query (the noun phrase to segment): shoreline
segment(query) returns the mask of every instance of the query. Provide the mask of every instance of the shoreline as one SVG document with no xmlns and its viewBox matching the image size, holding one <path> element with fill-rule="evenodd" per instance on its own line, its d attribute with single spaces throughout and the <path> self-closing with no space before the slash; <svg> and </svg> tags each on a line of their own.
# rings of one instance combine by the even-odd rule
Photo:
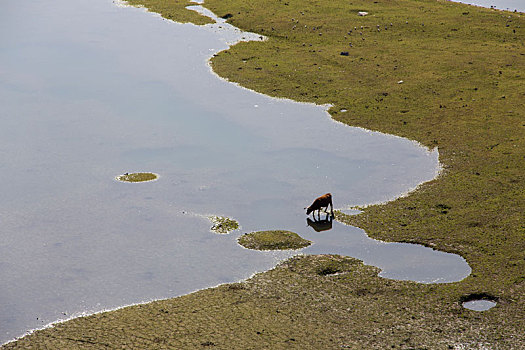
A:
<svg viewBox="0 0 525 350">
<path fill-rule="evenodd" d="M 30 335 L 37 331 L 48 329 L 73 319 L 92 316 L 100 313 L 116 311 L 131 306 L 142 305 L 156 301 L 166 300 L 167 298 L 149 299 L 148 300 L 124 305 L 93 312 L 87 311 L 73 314 L 78 316 L 73 316 L 53 321 L 36 328 L 28 330 L 23 334 L 0 345 L 5 345 L 16 341 L 22 338 Z M 214 54 L 212 54 L 206 59 L 206 63 L 209 68 L 211 73 L 219 79 L 235 85 L 239 88 L 249 91 L 272 101 L 276 99 L 281 100 L 289 101 L 300 104 L 311 105 L 323 110 L 326 114 L 324 116 L 332 122 L 337 123 L 342 123 L 330 117 L 328 110 L 330 106 L 326 105 L 318 105 L 312 102 L 297 102 L 288 98 L 278 98 L 269 96 L 252 89 L 246 88 L 238 84 L 231 82 L 215 73 L 211 67 L 210 61 Z M 391 138 L 402 139 L 402 137 L 388 134 L 377 131 L 372 131 L 362 128 L 356 127 L 354 128 L 365 130 L 366 132 L 384 135 Z M 174 298 L 200 291 L 205 289 L 214 288 L 223 284 L 217 284 L 219 285 L 209 286 L 195 290 L 189 293 L 168 297 Z M 414 140 L 410 140 L 420 147 L 424 147 L 430 155 L 434 151 Z M 150 11 L 146 8 L 143 7 L 140 9 L 157 18 L 162 16 Z M 255 274 L 267 271 L 267 270 L 255 272 L 246 278 L 237 281 L 233 283 L 241 282 L 254 276 Z M 157 178 L 144 182 L 157 181 L 164 175 L 153 173 Z M 128 5 L 124 6 L 122 1 L 118 1 L 114 4 L 119 7 L 133 7 Z M 208 215 L 204 214 L 194 214 L 193 215 L 203 218 L 208 221 Z M 123 175 L 119 175 L 113 179 L 119 183 L 118 177 Z M 235 44 L 230 43 L 230 47 L 222 51 L 227 50 Z M 171 20 L 166 20 L 175 23 L 179 23 Z M 241 246 L 242 249 L 247 249 Z M 375 203 L 368 203 L 371 205 Z M 283 262 L 284 260 L 279 261 Z"/>
<path fill-rule="evenodd" d="M 101 310 L 93 312 L 85 311 L 77 313 L 70 317 L 53 321 L 40 327 L 28 330 L 22 335 L 16 337 L 0 345 L 0 347 L 10 344 L 31 335 L 36 332 L 53 328 L 57 326 L 75 319 L 83 318 L 97 315 L 109 312 L 113 312 L 130 307 L 145 305 L 155 302 L 164 301 L 185 296 L 210 289 L 231 284 L 243 283 L 257 275 L 263 273 L 270 271 L 268 269 L 263 271 L 256 271 L 246 278 L 233 282 L 228 282 L 202 288 L 183 294 L 165 298 L 153 299 L 129 304 Z M 261 41 L 267 40 L 267 38 L 259 39 L 260 35 L 256 33 L 245 32 L 235 27 L 234 28 L 248 37 L 254 37 L 254 39 L 247 39 L 243 38 L 238 40 L 228 41 L 228 48 L 211 53 L 206 60 L 205 64 L 208 66 L 210 73 L 219 79 L 234 85 L 239 88 L 246 90 L 270 100 L 282 100 L 307 105 L 311 105 L 323 109 L 326 119 L 330 122 L 347 126 L 349 125 L 335 119 L 330 115 L 329 110 L 332 106 L 331 104 L 320 105 L 314 102 L 298 101 L 285 97 L 274 97 L 244 86 L 234 81 L 231 81 L 226 77 L 221 76 L 213 70 L 211 61 L 217 54 L 227 51 L 240 42 Z M 438 147 L 431 148 L 413 139 L 408 140 L 419 147 L 424 148 L 428 156 L 437 151 L 438 164 L 434 178 L 421 183 L 396 196 L 386 200 L 359 205 L 359 208 L 365 208 L 369 206 L 379 205 L 387 203 L 409 195 L 427 182 L 436 180 L 442 174 L 443 166 L 439 159 L 439 152 Z M 164 18 L 161 14 L 152 11 L 144 6 L 135 6 L 131 5 L 125 0 L 112 0 L 113 4 L 122 9 L 135 8 L 142 10 L 147 14 L 168 21 L 179 24 L 181 23 L 171 19 Z M 363 127 L 356 126 L 349 126 L 361 130 L 371 133 L 380 134 L 390 138 L 401 139 L 406 139 L 404 137 L 379 131 L 367 129 Z M 215 15 L 215 18 L 209 17 L 216 23 L 209 23 L 203 25 L 230 25 L 225 21 L 219 23 L 220 18 Z M 209 220 L 215 214 L 198 214 L 194 213 L 193 215 Z M 153 179 L 139 182 L 152 182 L 157 181 L 161 178 L 161 174 L 151 173 L 157 176 Z M 284 260 L 280 260 L 271 270 L 275 269 L 279 265 L 286 262 L 289 258 L 285 258 Z M 118 182 L 130 182 L 128 181 L 122 181 L 117 178 L 124 175 L 118 175 L 113 179 Z M 208 16 L 203 12 L 198 11 L 191 9 L 204 16 Z M 249 249 L 239 244 L 240 249 Z M 298 253 L 293 256 L 302 256 L 302 253 Z M 435 282 L 438 283 L 456 283 L 454 282 Z M 380 269 L 371 265 L 366 265 L 373 268 Z M 202 9 L 208 10 L 201 5 L 199 5 Z M 426 247 L 434 249 L 431 245 Z M 425 246 L 425 245 L 417 243 L 417 245 Z M 217 233 L 210 230 L 211 233 Z M 416 283 L 422 282 L 410 281 Z M 345 216 L 348 214 L 341 214 Z"/>
<path fill-rule="evenodd" d="M 434 179 L 430 181 L 430 182 L 434 183 L 442 181 L 442 178 L 440 181 L 440 177 L 451 176 L 451 174 L 445 174 L 445 172 L 447 172 L 446 166 L 447 165 L 443 166 L 443 162 L 440 161 L 439 164 L 441 165 L 440 170 Z M 427 187 L 431 185 L 428 182 L 424 184 L 426 185 L 421 184 L 415 189 L 411 191 L 406 194 L 406 197 L 410 197 L 414 195 L 417 192 L 421 191 L 421 186 Z M 386 204 L 387 203 L 396 202 L 403 199 L 403 195 L 402 197 L 393 199 L 393 200 L 386 202 L 386 203 L 379 203 L 381 206 Z M 377 204 L 372 204 L 369 206 L 373 207 L 377 207 L 379 205 Z M 425 244 L 428 242 L 419 243 L 418 241 L 417 244 L 427 245 Z M 202 292 L 212 288 L 205 288 L 207 289 L 199 290 Z M 197 292 L 194 292 L 189 295 L 185 295 L 185 296 L 189 296 L 194 294 Z M 455 282 L 451 284 L 457 284 L 463 282 Z M 262 274 L 265 274 L 270 273 L 272 270 L 269 271 Z M 468 277 L 469 281 L 470 280 L 474 279 L 472 277 Z M 369 234 L 370 230 L 366 230 L 368 235 Z M 436 246 L 428 246 L 434 249 L 435 247 Z M 429 149 L 430 146 L 424 146 Z M 441 251 L 446 251 L 448 252 L 450 250 L 443 250 Z M 255 277 L 255 273 L 253 276 L 252 274 L 252 278 Z M 424 143 L 420 143 L 421 145 L 425 145 Z M 375 238 L 377 236 L 373 235 L 375 236 L 370 236 Z M 338 120 L 337 120 L 333 119 L 336 121 L 343 122 Z M 394 135 L 396 137 L 400 137 L 402 136 L 398 136 Z M 439 158 L 441 158 L 441 154 L 440 153 Z M 219 285 L 218 287 L 221 286 L 225 286 L 223 285 Z M 418 140 L 413 142 L 418 142 L 419 144 Z M 452 172 L 452 175 L 454 175 L 454 172 Z M 177 300 L 180 297 L 176 297 Z M 8 343 L 7 343 L 3 345 L 10 344 Z M 363 127 L 363 129 L 367 129 L 365 128 Z M 436 148 L 439 146 L 435 146 Z M 144 304 L 140 304 L 138 305 L 142 305 Z M 368 208 L 368 205 L 367 207 L 364 208 Z M 261 278 L 263 277 L 258 276 Z M 219 75 L 216 73 L 215 73 L 215 74 Z M 458 288 L 461 289 L 463 288 Z"/>
</svg>

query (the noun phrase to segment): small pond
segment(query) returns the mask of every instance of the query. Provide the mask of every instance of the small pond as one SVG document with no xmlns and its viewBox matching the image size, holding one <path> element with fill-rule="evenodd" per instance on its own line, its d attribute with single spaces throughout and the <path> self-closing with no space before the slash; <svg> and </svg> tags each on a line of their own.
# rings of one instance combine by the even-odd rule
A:
<svg viewBox="0 0 525 350">
<path fill-rule="evenodd" d="M 482 311 L 486 311 L 496 306 L 497 302 L 489 300 L 473 300 L 466 302 L 462 303 L 462 306 L 467 309 L 480 312 Z"/>
<path fill-rule="evenodd" d="M 4 185 L 0 202 L 0 343 L 57 320 L 146 301 L 180 295 L 222 283 L 236 281 L 265 270 L 297 252 L 253 251 L 239 247 L 236 239 L 244 232 L 280 229 L 292 231 L 313 242 L 303 253 L 334 253 L 353 256 L 382 269 L 381 276 L 427 283 L 459 281 L 471 272 L 463 258 L 412 244 L 386 243 L 370 239 L 362 230 L 334 222 L 308 223 L 303 208 L 319 195 L 332 191 L 335 207 L 341 209 L 392 199 L 435 177 L 439 170 L 437 150 L 428 150 L 409 140 L 333 123 L 323 107 L 269 98 L 226 82 L 210 72 L 207 59 L 233 42 L 251 36 L 223 24 L 200 27 L 172 23 L 138 9 L 116 7 L 110 0 L 56 0 L 52 5 L 42 0 L 5 0 L 0 15 L 0 168 Z M 213 234 L 209 217 L 234 217 L 242 227 L 229 234 Z M 118 175 L 137 172 L 151 172 L 160 176 L 154 181 L 130 184 L 114 180 Z"/>
<path fill-rule="evenodd" d="M 496 306 L 498 302 L 498 298 L 486 293 L 472 293 L 474 294 L 467 295 L 460 298 L 460 302 L 463 307 L 470 310 L 479 312 L 486 311 Z"/>
</svg>

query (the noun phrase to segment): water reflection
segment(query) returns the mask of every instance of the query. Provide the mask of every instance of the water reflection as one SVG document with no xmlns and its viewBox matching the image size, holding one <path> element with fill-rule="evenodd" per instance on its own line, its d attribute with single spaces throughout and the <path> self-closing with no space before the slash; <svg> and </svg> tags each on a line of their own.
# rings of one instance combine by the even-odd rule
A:
<svg viewBox="0 0 525 350">
<path fill-rule="evenodd" d="M 315 218 L 315 214 L 313 220 L 309 218 L 306 219 L 307 223 L 307 226 L 311 227 L 317 232 L 326 231 L 332 229 L 332 222 L 334 218 L 331 214 L 327 213 L 324 219 L 321 219 L 320 216 L 317 218 Z"/>
</svg>

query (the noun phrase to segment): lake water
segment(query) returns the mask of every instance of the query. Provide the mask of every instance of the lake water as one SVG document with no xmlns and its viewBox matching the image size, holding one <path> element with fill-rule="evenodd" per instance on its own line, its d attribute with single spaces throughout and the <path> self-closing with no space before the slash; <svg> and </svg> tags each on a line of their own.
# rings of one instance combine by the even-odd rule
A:
<svg viewBox="0 0 525 350">
<path fill-rule="evenodd" d="M 239 247 L 235 239 L 244 232 L 268 229 L 287 229 L 315 242 L 300 253 L 335 253 L 353 256 L 382 269 L 381 276 L 429 283 L 459 281 L 471 272 L 464 258 L 411 244 L 386 243 L 369 239 L 362 230 L 333 222 L 331 230 L 318 232 L 308 225 L 303 208 L 319 195 L 332 191 L 336 209 L 390 200 L 435 177 L 439 170 L 438 154 L 408 140 L 332 122 L 323 107 L 274 99 L 238 87 L 214 76 L 206 62 L 211 55 L 247 35 L 224 24 L 201 27 L 172 23 L 138 9 L 117 7 L 110 0 L 58 0 L 51 3 L 41 0 L 4 0 L 0 16 L 0 166 L 2 181 L 0 210 L 0 343 L 57 320 L 155 299 L 172 297 L 222 283 L 237 281 L 269 268 L 297 252 L 256 252 Z M 228 235 L 212 234 L 207 214 L 237 218 L 242 228 Z M 158 181 L 134 184 L 115 181 L 115 176 L 134 171 L 150 171 L 160 175 Z"/>
<path fill-rule="evenodd" d="M 498 9 L 512 11 L 525 12 L 525 0 L 469 0 L 467 1 L 457 1 L 463 3 L 490 8 L 492 7 Z"/>
</svg>

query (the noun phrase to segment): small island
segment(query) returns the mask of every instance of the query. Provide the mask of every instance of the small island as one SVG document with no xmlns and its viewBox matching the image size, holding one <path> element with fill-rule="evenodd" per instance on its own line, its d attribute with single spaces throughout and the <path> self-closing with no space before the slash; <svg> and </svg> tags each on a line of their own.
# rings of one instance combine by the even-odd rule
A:
<svg viewBox="0 0 525 350">
<path fill-rule="evenodd" d="M 238 239 L 238 243 L 245 248 L 257 250 L 297 250 L 309 246 L 312 242 L 301 237 L 297 233 L 281 230 L 273 230 L 269 231 L 260 231 L 248 233 L 245 234 Z"/>
<path fill-rule="evenodd" d="M 142 172 L 138 173 L 126 173 L 122 175 L 117 176 L 116 178 L 118 181 L 127 182 L 134 182 L 132 183 L 139 182 L 153 181 L 157 179 L 158 179 L 158 175 L 153 173 L 145 172 Z"/>
<path fill-rule="evenodd" d="M 213 224 L 213 225 L 210 230 L 215 233 L 220 234 L 227 234 L 239 228 L 239 225 L 237 221 L 233 219 L 227 217 L 217 216 L 210 216 L 209 219 Z"/>
</svg>

